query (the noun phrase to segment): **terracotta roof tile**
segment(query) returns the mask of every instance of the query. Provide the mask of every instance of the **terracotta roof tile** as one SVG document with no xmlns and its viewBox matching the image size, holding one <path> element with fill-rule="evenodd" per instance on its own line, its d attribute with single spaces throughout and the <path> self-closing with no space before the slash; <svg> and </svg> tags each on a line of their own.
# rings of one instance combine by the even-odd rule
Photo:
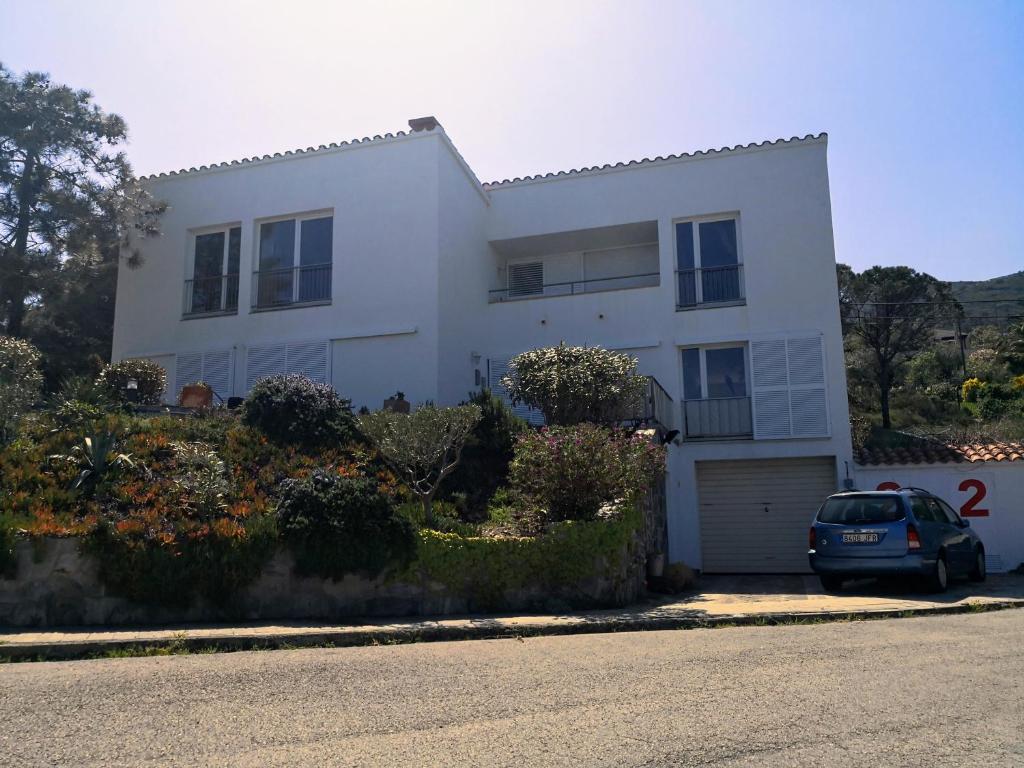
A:
<svg viewBox="0 0 1024 768">
<path fill-rule="evenodd" d="M 857 463 L 863 466 L 872 465 L 891 465 L 948 463 L 1005 462 L 1024 461 L 1024 443 L 1001 443 L 956 445 L 923 442 L 919 445 L 888 448 L 861 448 L 856 451 L 855 459 Z"/>
</svg>

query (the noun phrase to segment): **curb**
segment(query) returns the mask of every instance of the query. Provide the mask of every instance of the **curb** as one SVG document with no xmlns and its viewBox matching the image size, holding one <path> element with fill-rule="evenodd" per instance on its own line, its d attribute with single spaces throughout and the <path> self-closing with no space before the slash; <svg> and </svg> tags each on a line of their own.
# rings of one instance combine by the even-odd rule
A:
<svg viewBox="0 0 1024 768">
<path fill-rule="evenodd" d="M 541 622 L 506 625 L 485 623 L 453 626 L 427 624 L 360 630 L 344 628 L 299 633 L 218 635 L 214 636 L 184 632 L 143 642 L 136 640 L 90 640 L 52 643 L 0 643 L 0 662 L 37 661 L 95 658 L 118 652 L 128 656 L 165 655 L 192 652 L 223 652 L 321 647 L 350 647 L 448 641 L 498 639 L 586 634 L 645 631 L 703 629 L 720 627 L 797 625 L 813 623 L 872 620 L 988 612 L 1024 608 L 1024 600 L 997 601 L 913 609 L 882 609 L 855 611 L 787 612 L 709 616 L 622 617 L 618 616 L 588 618 L 564 623 Z"/>
</svg>

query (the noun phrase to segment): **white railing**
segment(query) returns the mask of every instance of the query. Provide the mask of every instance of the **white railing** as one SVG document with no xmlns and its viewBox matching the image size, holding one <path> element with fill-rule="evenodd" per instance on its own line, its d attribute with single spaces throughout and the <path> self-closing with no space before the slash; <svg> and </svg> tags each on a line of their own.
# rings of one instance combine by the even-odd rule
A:
<svg viewBox="0 0 1024 768">
<path fill-rule="evenodd" d="M 689 400 L 683 402 L 684 436 L 688 439 L 737 437 L 751 437 L 753 432 L 751 402 L 749 397 L 725 398 Z"/>
</svg>

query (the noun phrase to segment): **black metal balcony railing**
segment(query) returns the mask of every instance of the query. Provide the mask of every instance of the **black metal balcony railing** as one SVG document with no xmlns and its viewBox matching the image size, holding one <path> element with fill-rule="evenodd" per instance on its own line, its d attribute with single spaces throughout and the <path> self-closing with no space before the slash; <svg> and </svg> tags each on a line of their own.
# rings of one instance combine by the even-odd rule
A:
<svg viewBox="0 0 1024 768">
<path fill-rule="evenodd" d="M 740 301 L 744 298 L 742 265 L 736 264 L 727 266 L 677 270 L 678 296 L 677 303 L 680 308 L 709 304 Z"/>
<path fill-rule="evenodd" d="M 489 303 L 512 301 L 543 297 L 572 295 L 633 288 L 656 287 L 660 282 L 660 272 L 648 273 L 565 282 L 546 283 L 536 286 L 536 290 L 528 291 L 520 287 L 515 289 L 509 288 L 490 290 L 488 295 Z"/>
<path fill-rule="evenodd" d="M 203 277 L 186 280 L 185 285 L 183 314 L 187 316 L 209 314 L 236 312 L 238 307 L 239 279 L 239 274 L 224 275 Z"/>
<path fill-rule="evenodd" d="M 252 306 L 257 309 L 263 309 L 305 303 L 325 302 L 331 300 L 331 285 L 332 265 L 328 263 L 258 271 L 253 274 L 252 295 Z"/>
<path fill-rule="evenodd" d="M 685 438 L 740 438 L 753 436 L 751 399 L 747 397 L 695 399 L 683 401 L 684 434 Z"/>
</svg>

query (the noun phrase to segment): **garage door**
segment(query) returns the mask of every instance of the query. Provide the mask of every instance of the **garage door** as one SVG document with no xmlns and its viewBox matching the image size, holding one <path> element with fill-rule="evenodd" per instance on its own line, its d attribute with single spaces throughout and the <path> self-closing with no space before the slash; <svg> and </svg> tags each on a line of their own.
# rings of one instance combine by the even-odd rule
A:
<svg viewBox="0 0 1024 768">
<path fill-rule="evenodd" d="M 807 555 L 807 535 L 811 519 L 824 499 L 836 491 L 835 457 L 815 458 L 698 462 L 696 466 L 702 547 L 702 569 L 708 573 L 809 573 Z"/>
</svg>

